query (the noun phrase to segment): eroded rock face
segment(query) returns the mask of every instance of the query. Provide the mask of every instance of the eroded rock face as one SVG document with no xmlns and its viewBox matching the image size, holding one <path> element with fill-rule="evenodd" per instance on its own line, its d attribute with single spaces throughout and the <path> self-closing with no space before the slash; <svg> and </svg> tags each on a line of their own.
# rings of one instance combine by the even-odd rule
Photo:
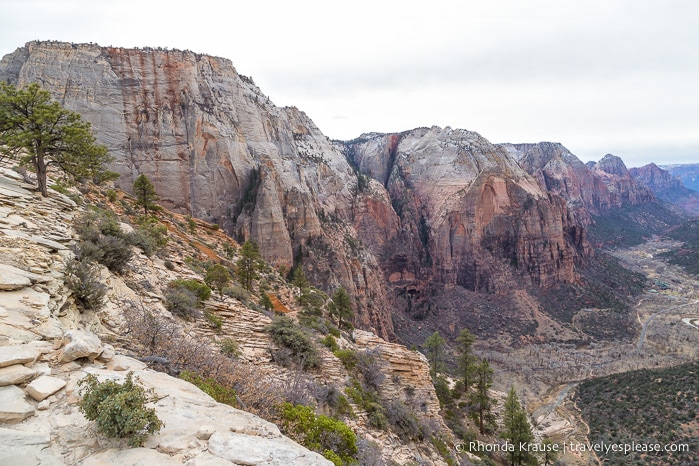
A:
<svg viewBox="0 0 699 466">
<path fill-rule="evenodd" d="M 536 180 L 526 173 L 504 149 L 495 146 L 474 132 L 433 127 L 413 130 L 398 134 L 368 134 L 345 144 L 343 150 L 362 171 L 386 187 L 398 220 L 386 215 L 384 223 L 376 222 L 359 232 L 370 234 L 370 238 L 361 237 L 364 242 L 372 246 L 382 260 L 382 266 L 390 284 L 409 306 L 435 288 L 460 286 L 470 290 L 492 292 L 503 291 L 516 276 L 542 288 L 576 280 L 574 265 L 577 258 L 584 257 L 588 248 L 582 228 L 575 221 L 562 199 L 545 192 Z M 379 243 L 371 238 L 383 238 Z"/>
<path fill-rule="evenodd" d="M 362 224 L 355 208 L 357 178 L 343 156 L 304 113 L 294 108 L 277 108 L 248 78 L 238 73 L 229 60 L 183 51 L 111 48 L 55 42 L 32 42 L 5 57 L 0 64 L 0 79 L 18 85 L 37 81 L 65 106 L 92 123 L 98 142 L 105 144 L 116 159 L 112 168 L 121 175 L 116 184 L 129 192 L 137 175 L 143 172 L 153 181 L 164 207 L 218 224 L 231 234 L 256 241 L 266 262 L 289 269 L 312 237 L 332 245 L 342 244 L 346 237 L 356 238 L 353 224 Z M 371 254 L 348 258 L 340 254 L 336 260 L 326 252 L 313 273 L 329 293 L 342 285 L 357 299 L 358 324 L 375 329 L 384 338 L 394 337 L 379 266 Z M 334 219 L 348 228 L 330 229 L 326 219 Z"/>
<path fill-rule="evenodd" d="M 623 206 L 636 205 L 655 201 L 653 194 L 648 188 L 635 182 L 621 159 L 609 154 L 596 163 L 583 164 L 576 156 L 559 143 L 542 142 L 537 144 L 506 144 L 500 145 L 517 159 L 524 170 L 536 178 L 545 189 L 562 197 L 573 211 L 578 222 L 586 226 L 591 223 L 590 214 L 600 214 Z"/>
</svg>

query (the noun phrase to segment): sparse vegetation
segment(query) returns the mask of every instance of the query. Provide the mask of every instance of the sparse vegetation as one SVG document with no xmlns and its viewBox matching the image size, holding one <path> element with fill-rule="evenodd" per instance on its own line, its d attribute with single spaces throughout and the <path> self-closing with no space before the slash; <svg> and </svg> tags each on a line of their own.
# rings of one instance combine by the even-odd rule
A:
<svg viewBox="0 0 699 466">
<path fill-rule="evenodd" d="M 225 386 L 213 377 L 204 377 L 192 371 L 185 370 L 180 373 L 180 378 L 189 382 L 195 385 L 218 402 L 229 405 L 233 407 L 237 407 L 236 391 L 231 388 Z"/>
<path fill-rule="evenodd" d="M 68 261 L 65 270 L 65 276 L 64 283 L 72 293 L 81 308 L 98 311 L 103 307 L 107 288 L 101 281 L 99 271 L 97 267 L 92 261 Z"/>
<path fill-rule="evenodd" d="M 311 339 L 291 318 L 284 316 L 277 316 L 272 321 L 265 329 L 270 335 L 273 341 L 279 348 L 273 351 L 273 356 L 276 361 L 285 366 L 294 365 L 301 367 L 306 370 L 315 368 L 320 366 L 320 360 L 316 349 Z"/>
</svg>

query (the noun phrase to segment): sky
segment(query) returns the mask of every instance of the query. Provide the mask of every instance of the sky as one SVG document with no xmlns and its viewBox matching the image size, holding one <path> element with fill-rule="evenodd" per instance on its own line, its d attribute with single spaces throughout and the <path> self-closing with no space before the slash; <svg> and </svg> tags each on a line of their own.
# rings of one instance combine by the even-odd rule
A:
<svg viewBox="0 0 699 466">
<path fill-rule="evenodd" d="M 365 132 L 397 132 L 423 126 L 462 128 L 478 132 L 493 143 L 554 141 L 562 143 L 583 161 L 598 160 L 609 152 L 622 157 L 629 167 L 651 163 L 699 163 L 699 3 L 695 0 L 467 0 L 393 1 L 383 0 L 340 2 L 307 0 L 185 1 L 173 0 L 0 0 L 0 57 L 33 40 L 56 40 L 79 43 L 92 42 L 105 46 L 178 48 L 229 58 L 240 73 L 252 77 L 261 90 L 278 106 L 295 106 L 306 112 L 326 136 L 335 139 L 352 139 Z"/>
</svg>

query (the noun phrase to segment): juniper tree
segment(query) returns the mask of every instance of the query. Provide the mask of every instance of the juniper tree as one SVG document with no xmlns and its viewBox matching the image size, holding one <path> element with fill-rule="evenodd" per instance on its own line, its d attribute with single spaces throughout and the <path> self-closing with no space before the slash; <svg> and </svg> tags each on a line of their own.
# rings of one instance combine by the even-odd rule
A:
<svg viewBox="0 0 699 466">
<path fill-rule="evenodd" d="M 213 264 L 207 271 L 204 281 L 209 287 L 218 291 L 220 297 L 223 298 L 223 290 L 228 284 L 231 278 L 228 268 L 220 264 Z"/>
<path fill-rule="evenodd" d="M 99 182 L 119 176 L 107 170 L 106 166 L 113 159 L 108 155 L 106 147 L 95 143 L 90 123 L 83 121 L 80 115 L 64 108 L 57 102 L 52 99 L 50 94 L 35 83 L 19 88 L 7 83 L 0 82 L 0 159 L 16 160 L 20 166 L 30 168 L 36 175 L 38 189 L 45 198 L 48 194 L 47 175 L 50 168 L 57 168 L 69 183 L 86 179 Z"/>
</svg>

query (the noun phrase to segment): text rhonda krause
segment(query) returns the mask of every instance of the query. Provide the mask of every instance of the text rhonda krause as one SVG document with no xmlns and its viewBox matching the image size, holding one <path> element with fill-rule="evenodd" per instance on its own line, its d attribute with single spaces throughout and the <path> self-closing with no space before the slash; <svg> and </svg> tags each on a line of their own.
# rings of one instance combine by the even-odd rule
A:
<svg viewBox="0 0 699 466">
<path fill-rule="evenodd" d="M 456 448 L 458 452 L 468 451 L 473 452 L 503 452 L 526 451 L 532 453 L 557 452 L 590 452 L 601 453 L 620 452 L 627 454 L 634 452 L 652 453 L 655 452 L 689 452 L 689 444 L 666 444 L 638 443 L 634 442 L 630 443 L 578 443 L 570 442 L 558 444 L 554 443 L 520 443 L 517 445 L 509 442 L 499 443 L 485 443 L 478 441 L 465 444 L 457 444 Z"/>
</svg>

